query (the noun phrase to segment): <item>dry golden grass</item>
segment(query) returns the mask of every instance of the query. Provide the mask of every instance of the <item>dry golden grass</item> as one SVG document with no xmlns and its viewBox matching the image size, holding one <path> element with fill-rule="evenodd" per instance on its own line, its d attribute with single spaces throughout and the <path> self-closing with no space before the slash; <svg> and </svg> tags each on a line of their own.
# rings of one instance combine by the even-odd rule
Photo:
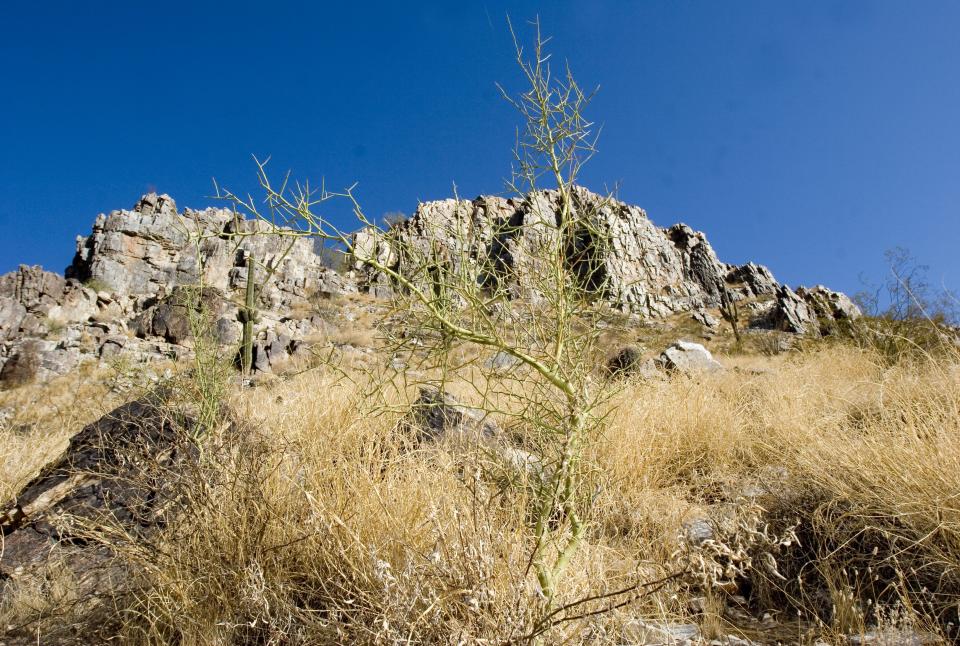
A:
<svg viewBox="0 0 960 646">
<path fill-rule="evenodd" d="M 699 622 L 707 635 L 758 634 L 758 626 L 731 619 L 723 602 L 734 590 L 709 568 L 737 566 L 736 585 L 757 617 L 769 611 L 779 627 L 766 637 L 805 643 L 863 631 L 876 622 L 940 632 L 957 619 L 956 599 L 960 592 L 960 368 L 957 355 L 892 363 L 869 351 L 835 343 L 775 357 L 740 354 L 718 357 L 733 370 L 700 377 L 618 383 L 601 433 L 587 450 L 592 504 L 589 535 L 562 584 L 558 605 L 662 577 L 686 565 L 694 569 L 616 612 L 564 622 L 545 634 L 547 643 L 618 643 L 625 623 L 635 617 Z M 230 408 L 245 430 L 242 440 L 213 438 L 189 517 L 149 545 L 121 541 L 112 545 L 143 572 L 142 590 L 122 613 L 124 638 L 131 643 L 235 644 L 258 643 L 497 643 L 521 640 L 534 629 L 540 603 L 534 577 L 526 571 L 531 545 L 527 491 L 491 478 L 485 456 L 412 446 L 397 412 L 373 412 L 364 388 L 322 368 L 231 395 Z M 4 434 L 6 461 L 2 484 L 9 493 L 63 445 L 69 431 L 98 413 L 81 407 L 49 436 Z M 714 526 L 713 545 L 683 547 L 684 524 L 699 519 Z M 3 406 L 29 401 L 27 390 L 4 395 Z M 393 400 L 399 412 L 414 394 L 400 390 Z M 468 401 L 477 389 L 456 383 L 452 388 Z M 764 565 L 765 552 L 776 560 L 776 575 Z M 577 609 L 598 610 L 606 603 L 598 600 Z M 793 533 L 800 542 L 781 545 L 778 540 Z"/>
<path fill-rule="evenodd" d="M 70 438 L 84 426 L 100 417 L 122 401 L 117 395 L 111 395 L 109 383 L 110 371 L 99 370 L 91 364 L 84 364 L 76 371 L 47 383 L 32 384 L 7 391 L 0 391 L 0 408 L 10 412 L 0 432 L 0 499 L 6 501 L 12 499 L 16 492 L 47 463 L 62 452 Z"/>
</svg>

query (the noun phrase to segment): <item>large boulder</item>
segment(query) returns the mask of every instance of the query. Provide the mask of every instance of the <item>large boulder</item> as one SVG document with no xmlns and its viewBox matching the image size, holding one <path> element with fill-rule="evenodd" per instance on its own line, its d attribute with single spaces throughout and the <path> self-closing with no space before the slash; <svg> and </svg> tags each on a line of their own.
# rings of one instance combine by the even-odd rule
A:
<svg viewBox="0 0 960 646">
<path fill-rule="evenodd" d="M 69 577 L 75 618 L 69 622 L 57 621 L 43 625 L 43 644 L 108 643 L 116 633 L 116 600 L 129 593 L 136 574 L 129 561 L 117 558 L 112 546 L 122 541 L 140 542 L 171 523 L 181 514 L 188 499 L 182 494 L 200 452 L 189 439 L 191 421 L 168 410 L 163 394 L 155 394 L 119 407 L 74 435 L 65 451 L 0 508 L 0 529 L 3 535 L 3 548 L 0 552 L 0 595 L 35 594 L 51 574 Z M 4 626 L 0 639 L 9 644 L 37 643 L 40 627 L 29 624 Z"/>
<path fill-rule="evenodd" d="M 212 288 L 205 288 L 199 292 L 190 287 L 176 287 L 172 294 L 144 311 L 134 322 L 135 333 L 139 338 L 160 337 L 172 344 L 183 344 L 193 336 L 193 329 L 201 320 L 201 313 L 215 333 L 219 333 L 219 322 L 226 308 L 225 297 L 219 290 Z"/>
<path fill-rule="evenodd" d="M 695 374 L 705 372 L 715 372 L 724 368 L 703 345 L 696 343 L 680 340 L 670 345 L 660 356 L 659 361 L 667 370 L 684 374 Z"/>
<path fill-rule="evenodd" d="M 21 324 L 26 316 L 27 312 L 26 308 L 19 302 L 15 298 L 7 296 L 0 296 L 0 342 L 14 338 L 20 332 Z"/>
<path fill-rule="evenodd" d="M 544 469 L 540 459 L 529 452 L 511 445 L 498 425 L 487 413 L 463 404 L 451 394 L 432 387 L 421 387 L 419 396 L 406 419 L 406 425 L 415 432 L 417 442 L 441 445 L 456 452 L 462 452 L 480 448 L 509 471 L 535 478 L 543 478 Z"/>
</svg>

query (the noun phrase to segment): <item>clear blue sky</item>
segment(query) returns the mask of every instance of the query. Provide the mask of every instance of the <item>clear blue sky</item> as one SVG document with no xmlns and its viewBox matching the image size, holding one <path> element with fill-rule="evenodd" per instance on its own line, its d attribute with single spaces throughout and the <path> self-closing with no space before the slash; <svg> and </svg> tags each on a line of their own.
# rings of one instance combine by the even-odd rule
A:
<svg viewBox="0 0 960 646">
<path fill-rule="evenodd" d="M 584 173 L 584 184 L 596 189 L 621 181 L 621 198 L 643 207 L 660 226 L 682 221 L 706 232 L 724 261 L 761 261 L 789 284 L 825 283 L 854 293 L 862 271 L 877 281 L 884 276 L 883 250 L 904 244 L 931 267 L 931 282 L 960 288 L 960 1 L 702 2 L 329 3 L 274 0 L 267 2 L 7 2 L 0 13 L 0 273 L 24 262 L 62 271 L 72 257 L 74 236 L 87 233 L 97 213 L 128 207 L 149 188 L 172 194 L 180 206 L 208 206 L 212 177 L 237 190 L 254 189 L 251 154 L 273 155 L 273 167 L 340 186 L 359 180 L 362 200 L 371 214 L 414 210 L 417 201 L 449 197 L 453 181 L 465 197 L 502 191 L 517 119 L 495 90 L 494 82 L 519 87 L 503 16 L 522 22 L 539 13 L 558 57 L 568 59 L 581 82 L 602 86 L 590 114 L 604 125 L 599 154 Z"/>
</svg>

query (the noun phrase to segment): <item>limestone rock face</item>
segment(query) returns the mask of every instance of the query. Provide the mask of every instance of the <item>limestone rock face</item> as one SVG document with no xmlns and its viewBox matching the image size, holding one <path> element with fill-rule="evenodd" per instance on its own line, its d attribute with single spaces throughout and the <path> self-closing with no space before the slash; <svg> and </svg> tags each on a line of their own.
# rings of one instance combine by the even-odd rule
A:
<svg viewBox="0 0 960 646">
<path fill-rule="evenodd" d="M 324 266 L 311 240 L 303 238 L 264 236 L 245 236 L 236 246 L 225 238 L 230 233 L 251 233 L 266 230 L 260 222 L 235 218 L 232 210 L 211 208 L 178 212 L 172 197 L 152 193 L 142 197 L 131 211 L 121 210 L 98 216 L 90 236 L 78 238 L 76 256 L 65 275 L 85 281 L 92 281 L 121 296 L 169 292 L 175 286 L 197 284 L 200 264 L 204 267 L 204 284 L 228 292 L 242 289 L 246 282 L 245 253 L 250 252 L 259 264 L 276 268 L 261 297 L 261 305 L 273 309 L 288 307 L 304 300 L 316 291 L 349 292 L 350 282 Z M 266 270 L 259 267 L 256 275 L 260 283 Z"/>
<path fill-rule="evenodd" d="M 860 308 L 845 294 L 831 290 L 821 285 L 810 288 L 799 287 L 796 293 L 805 300 L 816 316 L 822 319 L 855 320 L 862 315 Z"/>
<path fill-rule="evenodd" d="M 781 287 L 768 268 L 752 263 L 736 267 L 720 261 L 704 234 L 680 223 L 665 229 L 655 226 L 642 209 L 577 188 L 572 208 L 584 214 L 589 225 L 575 234 L 566 252 L 568 266 L 587 287 L 596 287 L 602 297 L 621 310 L 645 317 L 661 317 L 720 306 L 722 288 L 730 290 L 734 298 L 776 297 Z M 541 191 L 519 199 L 482 196 L 472 201 L 448 199 L 421 204 L 413 216 L 386 232 L 368 228 L 355 234 L 355 270 L 360 276 L 360 288 L 381 296 L 391 291 L 386 276 L 362 263 L 367 257 L 402 273 L 410 268 L 406 256 L 443 258 L 453 272 L 471 272 L 482 286 L 504 287 L 513 298 L 538 298 L 538 282 L 546 272 L 537 253 L 557 235 L 557 223 L 561 210 L 558 191 Z"/>
<path fill-rule="evenodd" d="M 255 275 L 259 285 L 271 271 L 256 305 L 266 322 L 257 329 L 258 336 L 283 324 L 292 309 L 306 308 L 314 296 L 356 292 L 353 278 L 327 268 L 310 239 L 269 235 L 241 237 L 239 243 L 229 241 L 230 234 L 266 231 L 260 222 L 239 219 L 228 209 L 179 210 L 171 196 L 152 193 L 142 196 L 131 210 L 120 210 L 96 217 L 91 234 L 78 238 L 74 260 L 63 276 L 35 267 L 24 266 L 0 278 L 0 385 L 11 385 L 68 372 L 80 361 L 108 359 L 123 354 L 146 360 L 170 356 L 168 345 L 181 346 L 192 336 L 183 287 L 197 284 L 199 267 L 203 266 L 204 295 L 216 294 L 215 307 L 210 310 L 218 337 L 225 344 L 235 343 L 240 334 L 236 303 L 247 284 L 246 253 L 252 254 L 258 264 Z M 300 326 L 285 348 L 289 351 L 314 328 Z M 93 348 L 81 348 L 80 337 L 93 337 Z M 265 365 L 279 362 L 280 345 L 273 346 L 277 359 Z"/>
<path fill-rule="evenodd" d="M 394 289 L 386 275 L 362 261 L 372 259 L 419 281 L 428 278 L 412 257 L 474 278 L 480 287 L 507 297 L 493 307 L 509 308 L 506 299 L 542 299 L 551 268 L 544 266 L 543 249 L 557 241 L 559 216 L 563 211 L 558 191 L 540 191 L 515 199 L 483 195 L 471 201 L 448 199 L 421 204 L 414 215 L 385 232 L 370 227 L 355 233 L 353 265 L 341 274 L 328 267 L 310 239 L 266 234 L 263 223 L 238 218 L 229 208 L 180 209 L 169 195 L 153 193 L 142 196 L 131 210 L 118 210 L 97 216 L 90 234 L 77 239 L 75 258 L 63 276 L 26 265 L 0 277 L 0 386 L 65 373 L 83 361 L 130 357 L 143 361 L 182 356 L 190 351 L 190 327 L 182 289 L 197 284 L 202 266 L 205 292 L 217 294 L 211 323 L 221 344 L 235 346 L 240 335 L 239 308 L 247 280 L 246 255 L 255 258 L 257 285 L 270 273 L 256 305 L 260 317 L 254 329 L 256 370 L 275 370 L 296 358 L 309 358 L 309 340 L 323 337 L 328 323 L 314 315 L 317 299 L 364 290 L 376 297 L 389 297 Z M 765 266 L 749 263 L 738 267 L 721 262 L 704 235 L 681 223 L 664 229 L 653 224 L 642 209 L 577 188 L 570 206 L 587 224 L 563 241 L 566 269 L 599 299 L 639 320 L 688 313 L 708 328 L 716 328 L 716 320 L 707 310 L 718 307 L 725 290 L 734 301 L 747 299 L 753 326 L 797 333 L 828 333 L 835 321 L 859 317 L 859 310 L 846 296 L 821 286 L 795 291 L 779 283 Z"/>
</svg>

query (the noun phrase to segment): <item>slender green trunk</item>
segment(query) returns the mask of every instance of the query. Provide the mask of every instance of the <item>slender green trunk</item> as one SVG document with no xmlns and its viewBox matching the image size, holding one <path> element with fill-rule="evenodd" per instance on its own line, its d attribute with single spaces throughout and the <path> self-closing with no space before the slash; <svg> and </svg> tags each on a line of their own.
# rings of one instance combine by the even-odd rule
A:
<svg viewBox="0 0 960 646">
<path fill-rule="evenodd" d="M 247 269 L 247 277 L 244 307 L 241 313 L 241 320 L 243 324 L 242 341 L 241 368 L 243 376 L 249 376 L 252 370 L 253 354 L 253 327 L 256 316 L 255 305 L 255 264 L 252 254 L 247 253 L 246 257 Z"/>
</svg>

